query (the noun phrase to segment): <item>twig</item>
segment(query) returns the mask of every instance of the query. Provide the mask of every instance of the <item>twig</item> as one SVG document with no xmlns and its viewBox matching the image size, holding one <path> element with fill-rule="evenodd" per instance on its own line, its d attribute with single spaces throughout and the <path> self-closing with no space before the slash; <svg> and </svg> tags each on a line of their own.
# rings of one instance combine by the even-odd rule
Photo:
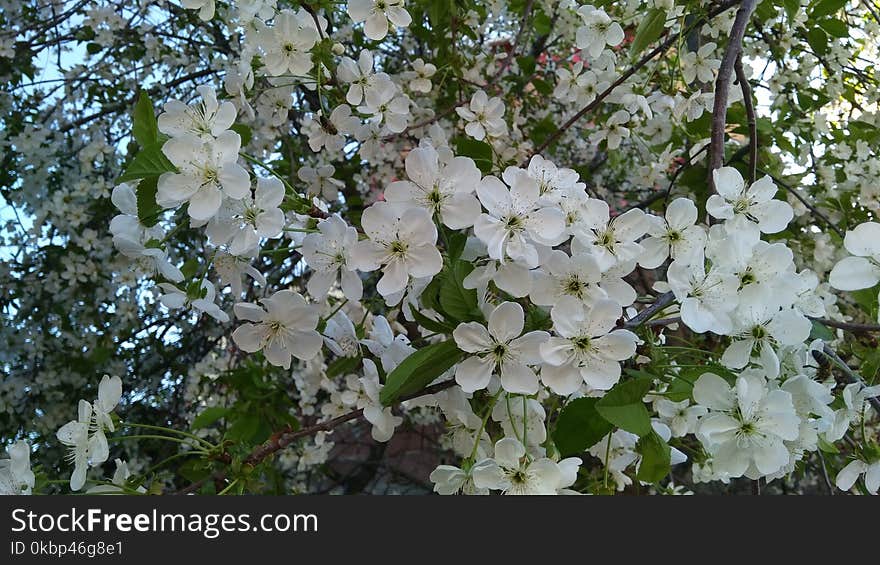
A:
<svg viewBox="0 0 880 565">
<path fill-rule="evenodd" d="M 751 87 L 743 69 L 741 57 L 736 60 L 734 67 L 737 79 L 740 85 L 743 97 L 743 101 L 746 112 L 749 135 L 749 184 L 755 183 L 756 178 L 756 173 L 758 154 L 758 140 L 755 109 L 752 94 Z"/>
<path fill-rule="evenodd" d="M 858 383 L 864 386 L 866 386 L 862 378 L 854 371 L 849 367 L 847 363 L 842 360 L 835 351 L 825 344 L 823 348 L 822 353 L 834 362 L 840 368 L 851 383 Z M 876 397 L 868 398 L 868 401 L 877 413 L 880 414 L 880 398 Z"/>
<path fill-rule="evenodd" d="M 847 322 L 843 322 L 822 318 L 810 318 L 826 326 L 832 327 L 855 333 L 865 333 L 880 332 L 880 325 L 874 324 L 868 324 Z"/>
<path fill-rule="evenodd" d="M 654 49 L 634 64 L 606 89 L 596 96 L 594 100 L 588 104 L 568 120 L 544 141 L 529 157 L 529 160 L 532 155 L 539 154 L 560 137 L 568 129 L 585 115 L 594 109 L 617 88 L 655 57 L 670 48 L 686 30 L 683 30 L 670 36 Z M 708 13 L 705 17 L 698 19 L 689 29 L 701 25 L 740 2 L 740 0 L 727 0 Z M 754 0 L 742 0 L 754 4 Z"/>
<path fill-rule="evenodd" d="M 777 177 L 762 169 L 757 170 L 762 174 L 768 175 L 774 183 L 782 187 L 790 193 L 797 199 L 816 216 L 825 222 L 825 224 L 839 235 L 842 240 L 845 236 L 845 232 L 825 215 L 803 197 L 792 187 Z"/>
<path fill-rule="evenodd" d="M 635 328 L 644 324 L 654 315 L 661 311 L 674 302 L 675 298 L 673 292 L 669 291 L 659 296 L 653 303 L 631 319 L 624 323 L 623 327 L 628 329 Z"/>
<path fill-rule="evenodd" d="M 363 409 L 357 409 L 327 421 L 320 423 L 295 431 L 284 431 L 273 435 L 271 440 L 254 448 L 244 460 L 244 464 L 255 466 L 273 454 L 283 449 L 298 439 L 312 436 L 322 431 L 329 431 L 341 424 L 362 417 Z M 197 491 L 207 482 L 224 480 L 227 475 L 226 470 L 220 470 L 209 477 L 199 480 L 176 492 L 176 494 L 190 494 Z M 400 402 L 440 392 L 455 384 L 455 380 L 449 380 L 426 388 L 418 392 L 399 399 Z"/>
<path fill-rule="evenodd" d="M 756 6 L 756 0 L 743 0 L 737 12 L 731 29 L 729 42 L 722 59 L 715 85 L 710 139 L 708 175 L 709 186 L 715 191 L 713 171 L 720 168 L 724 160 L 724 146 L 726 125 L 727 107 L 730 85 L 735 63 L 739 60 L 742 48 L 742 42 L 749 19 Z"/>
</svg>

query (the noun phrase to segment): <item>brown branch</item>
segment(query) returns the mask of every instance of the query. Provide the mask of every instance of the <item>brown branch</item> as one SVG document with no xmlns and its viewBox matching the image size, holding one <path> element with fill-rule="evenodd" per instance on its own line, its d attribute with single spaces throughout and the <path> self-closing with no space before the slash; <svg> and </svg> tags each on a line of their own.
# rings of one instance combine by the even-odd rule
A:
<svg viewBox="0 0 880 565">
<path fill-rule="evenodd" d="M 122 101 L 104 106 L 101 110 L 68 123 L 60 127 L 59 131 L 63 133 L 79 127 L 91 121 L 124 109 L 134 103 L 137 98 L 138 92 L 134 92 L 130 97 Z M 167 83 L 158 85 L 148 90 L 147 93 L 153 96 L 162 90 L 178 86 L 186 82 L 200 78 L 218 72 L 213 69 L 204 69 L 178 78 Z"/>
<path fill-rule="evenodd" d="M 664 309 L 673 303 L 675 299 L 673 292 L 669 291 L 659 296 L 653 303 L 631 319 L 624 323 L 622 327 L 629 329 L 638 327 L 646 323 L 650 318 Z"/>
<path fill-rule="evenodd" d="M 758 139 L 755 109 L 750 85 L 743 68 L 741 57 L 738 57 L 735 63 L 734 68 L 742 93 L 746 112 L 749 135 L 749 184 L 755 183 L 756 178 L 756 174 L 758 154 Z"/>
<path fill-rule="evenodd" d="M 858 383 L 866 387 L 864 380 L 854 371 L 839 357 L 837 353 L 826 344 L 821 352 L 823 354 L 835 363 L 844 373 L 848 380 L 852 383 Z M 877 413 L 880 414 L 880 398 L 876 397 L 868 398 L 868 401 Z"/>
<path fill-rule="evenodd" d="M 774 183 L 782 187 L 797 199 L 816 216 L 826 223 L 825 224 L 839 235 L 842 240 L 845 236 L 845 233 L 837 224 L 833 222 L 823 213 L 819 211 L 817 207 L 810 203 L 803 197 L 792 187 L 777 177 L 761 169 L 757 170 L 762 174 L 768 175 Z"/>
<path fill-rule="evenodd" d="M 594 109 L 619 86 L 637 72 L 655 57 L 665 51 L 678 41 L 679 37 L 691 29 L 702 25 L 740 2 L 740 0 L 727 0 L 708 12 L 706 16 L 698 19 L 687 29 L 671 35 L 654 49 L 634 64 L 597 97 L 568 120 L 542 143 L 530 156 L 539 154 L 560 137 L 568 129 L 585 115 Z M 754 3 L 755 0 L 743 0 L 741 1 Z"/>
<path fill-rule="evenodd" d="M 826 326 L 836 328 L 855 333 L 865 333 L 880 332 L 880 325 L 874 324 L 870 324 L 843 322 L 821 318 L 810 318 Z"/>
<path fill-rule="evenodd" d="M 735 63 L 739 60 L 741 54 L 743 37 L 750 17 L 756 6 L 756 0 L 743 0 L 736 14 L 730 34 L 729 42 L 722 59 L 715 85 L 711 127 L 708 170 L 708 182 L 713 191 L 715 190 L 713 172 L 722 166 L 724 159 L 724 146 L 726 125 L 727 107 L 730 85 Z"/>
<path fill-rule="evenodd" d="M 312 436 L 322 431 L 330 431 L 343 423 L 363 417 L 363 409 L 357 409 L 327 421 L 323 422 L 295 431 L 287 431 L 283 430 L 272 435 L 270 440 L 254 448 L 244 460 L 245 465 L 256 466 L 270 456 L 288 446 L 299 439 Z M 196 492 L 208 481 L 220 481 L 225 479 L 227 475 L 226 470 L 220 470 L 210 476 L 195 482 L 174 493 L 177 494 L 190 494 Z M 399 399 L 398 403 L 443 391 L 455 384 L 455 380 L 448 380 L 428 387 L 418 392 Z"/>
</svg>

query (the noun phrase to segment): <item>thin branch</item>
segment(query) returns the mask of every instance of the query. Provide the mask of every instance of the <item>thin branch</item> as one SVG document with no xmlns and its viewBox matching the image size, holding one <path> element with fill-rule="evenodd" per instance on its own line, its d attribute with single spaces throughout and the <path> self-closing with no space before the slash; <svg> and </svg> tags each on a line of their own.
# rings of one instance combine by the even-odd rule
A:
<svg viewBox="0 0 880 565">
<path fill-rule="evenodd" d="M 866 386 L 863 379 L 854 371 L 849 367 L 847 363 L 840 358 L 837 353 L 826 344 L 821 352 L 835 363 L 840 368 L 851 383 L 858 383 L 864 386 Z M 877 413 L 880 414 L 880 398 L 876 397 L 868 398 L 868 401 Z"/>
<path fill-rule="evenodd" d="M 715 85 L 710 139 L 708 175 L 709 186 L 714 190 L 714 170 L 720 168 L 724 160 L 724 146 L 726 125 L 727 107 L 730 85 L 735 63 L 739 60 L 742 48 L 742 42 L 749 19 L 756 6 L 756 0 L 743 0 L 737 12 L 731 29 L 729 42 L 722 59 Z"/>
<path fill-rule="evenodd" d="M 749 184 L 755 183 L 756 178 L 756 174 L 758 154 L 758 138 L 755 109 L 750 84 L 745 74 L 742 63 L 741 57 L 736 60 L 734 67 L 737 79 L 740 85 L 743 97 L 743 101 L 746 112 L 749 135 Z"/>
<path fill-rule="evenodd" d="M 295 431 L 282 431 L 272 435 L 272 439 L 254 448 L 244 460 L 244 464 L 256 466 L 268 457 L 285 448 L 297 440 L 314 435 L 322 431 L 330 431 L 343 423 L 363 417 L 363 409 L 357 409 L 327 421 L 323 422 Z M 176 492 L 176 494 L 190 494 L 196 492 L 208 481 L 223 481 L 227 476 L 226 470 L 220 470 L 209 477 L 199 480 Z M 427 387 L 418 392 L 399 399 L 398 403 L 443 391 L 456 383 L 453 379 Z"/>
<path fill-rule="evenodd" d="M 675 299 L 673 292 L 669 291 L 659 296 L 653 303 L 631 319 L 624 323 L 622 327 L 629 329 L 638 327 L 646 323 L 650 318 L 664 309 L 673 303 Z"/>
<path fill-rule="evenodd" d="M 822 220 L 825 224 L 839 235 L 842 240 L 845 236 L 845 233 L 837 224 L 833 222 L 815 206 L 810 203 L 803 197 L 792 187 L 777 177 L 762 169 L 757 169 L 760 173 L 770 176 L 774 183 L 782 187 L 790 193 L 797 199 L 816 216 Z"/>
<path fill-rule="evenodd" d="M 663 42 L 634 64 L 606 89 L 596 96 L 594 100 L 588 104 L 568 120 L 544 141 L 531 155 L 539 154 L 555 141 L 576 122 L 603 102 L 606 97 L 654 58 L 668 49 L 677 42 L 680 36 L 691 29 L 701 25 L 740 2 L 740 0 L 727 0 L 710 11 L 706 16 L 697 20 L 687 29 L 671 35 Z M 754 4 L 754 0 L 742 0 Z"/>
<path fill-rule="evenodd" d="M 832 327 L 855 333 L 865 333 L 880 332 L 880 325 L 874 324 L 869 324 L 845 322 L 821 318 L 810 318 L 826 326 Z"/>
</svg>

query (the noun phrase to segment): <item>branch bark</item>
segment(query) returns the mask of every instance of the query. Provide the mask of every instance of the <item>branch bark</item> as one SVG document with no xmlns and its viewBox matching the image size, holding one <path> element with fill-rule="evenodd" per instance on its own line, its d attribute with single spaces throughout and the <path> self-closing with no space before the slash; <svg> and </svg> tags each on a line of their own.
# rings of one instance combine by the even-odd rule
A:
<svg viewBox="0 0 880 565">
<path fill-rule="evenodd" d="M 756 5 L 757 0 L 743 0 L 736 14 L 730 34 L 730 39 L 722 59 L 715 85 L 709 151 L 708 182 L 713 191 L 715 190 L 713 174 L 714 170 L 720 168 L 724 160 L 724 147 L 728 98 L 734 66 L 741 56 L 742 42 L 747 24 Z"/>
</svg>

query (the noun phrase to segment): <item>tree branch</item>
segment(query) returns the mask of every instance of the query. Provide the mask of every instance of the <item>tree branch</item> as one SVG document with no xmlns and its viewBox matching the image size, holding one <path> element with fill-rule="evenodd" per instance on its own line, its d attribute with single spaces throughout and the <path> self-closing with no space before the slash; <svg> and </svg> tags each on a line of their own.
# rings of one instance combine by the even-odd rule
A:
<svg viewBox="0 0 880 565">
<path fill-rule="evenodd" d="M 757 161 L 758 157 L 758 140 L 755 109 L 750 85 L 743 68 L 741 57 L 738 57 L 734 65 L 735 73 L 741 89 L 746 112 L 749 135 L 749 184 L 755 183 L 756 178 Z"/>
<path fill-rule="evenodd" d="M 690 29 L 701 25 L 740 2 L 740 0 L 726 0 L 710 11 L 706 16 L 695 21 L 693 25 L 687 29 L 671 35 L 659 45 L 634 64 L 605 90 L 597 95 L 595 99 L 579 111 L 552 134 L 530 155 L 529 160 L 534 154 L 539 154 L 555 141 L 576 122 L 603 102 L 606 97 L 655 57 L 665 51 L 678 41 L 679 37 Z M 742 0 L 754 4 L 755 0 Z"/>
<path fill-rule="evenodd" d="M 736 14 L 730 34 L 730 38 L 721 63 L 715 85 L 710 139 L 708 175 L 709 186 L 715 191 L 713 174 L 714 170 L 720 168 L 724 160 L 724 146 L 726 125 L 727 105 L 731 80 L 735 64 L 740 58 L 744 33 L 750 17 L 756 6 L 756 0 L 743 0 Z"/>
<path fill-rule="evenodd" d="M 297 440 L 314 435 L 322 431 L 330 431 L 342 423 L 357 419 L 363 416 L 363 409 L 357 409 L 327 421 L 323 422 L 295 431 L 281 431 L 274 434 L 270 440 L 254 448 L 244 460 L 245 465 L 256 466 L 268 457 L 285 448 Z M 190 494 L 195 492 L 209 481 L 218 481 L 226 478 L 227 474 L 226 470 L 220 470 L 209 477 L 199 480 L 176 492 L 175 494 Z M 428 387 L 418 392 L 400 399 L 398 403 L 443 391 L 455 384 L 455 380 L 448 380 Z"/>
</svg>

